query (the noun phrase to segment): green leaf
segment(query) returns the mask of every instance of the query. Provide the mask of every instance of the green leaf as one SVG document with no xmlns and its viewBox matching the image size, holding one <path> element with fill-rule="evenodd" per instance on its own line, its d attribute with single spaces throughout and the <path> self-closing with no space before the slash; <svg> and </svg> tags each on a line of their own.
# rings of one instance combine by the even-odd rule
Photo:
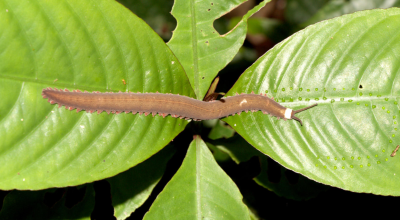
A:
<svg viewBox="0 0 400 220">
<path fill-rule="evenodd" d="M 196 136 L 190 145 L 186 156 L 180 168 L 157 198 L 146 215 L 144 219 L 250 219 L 248 208 L 242 203 L 242 196 L 234 183 L 229 177 L 218 165 L 215 161 L 211 153 L 199 136 Z"/>
<path fill-rule="evenodd" d="M 39 219 L 72 219 L 89 220 L 95 205 L 95 194 L 92 184 L 86 185 L 86 191 L 83 200 L 71 208 L 65 207 L 66 195 L 52 207 L 50 208 L 43 203 L 45 194 L 55 190 L 27 191 L 12 191 L 5 197 L 3 206 L 0 212 L 0 219 L 6 220 L 25 219 L 27 220 L 32 219 L 34 220 Z"/>
<path fill-rule="evenodd" d="M 211 150 L 213 155 L 215 159 L 218 163 L 222 163 L 231 160 L 230 155 L 221 150 L 212 144 L 207 142 L 206 144 L 209 149 Z"/>
<path fill-rule="evenodd" d="M 264 157 L 262 156 L 266 156 L 260 152 L 253 147 L 245 140 L 239 135 L 236 135 L 232 137 L 227 139 L 223 139 L 212 141 L 210 142 L 218 149 L 223 152 L 224 152 L 230 156 L 235 163 L 239 164 L 239 163 L 247 161 L 251 158 L 255 156 Z"/>
<path fill-rule="evenodd" d="M 155 186 L 157 185 L 164 173 L 167 163 L 172 156 L 175 150 L 171 145 L 168 146 L 144 162 L 116 176 L 108 179 L 111 187 L 112 204 L 114 208 L 114 215 L 118 220 L 127 218 L 139 207 L 147 200 Z"/>
<path fill-rule="evenodd" d="M 0 177 L 0 189 L 39 189 L 77 185 L 109 177 L 126 170 L 145 160 L 168 144 L 184 128 L 188 121 L 169 117 L 136 115 L 128 114 L 108 115 L 104 112 L 100 115 L 83 112 L 76 113 L 50 104 L 40 96 L 43 88 L 51 87 L 97 91 L 118 91 L 174 93 L 194 97 L 193 91 L 181 65 L 162 39 L 141 20 L 124 7 L 112 0 L 97 1 L 93 0 L 83 1 L 74 0 L 46 1 L 35 0 L 25 1 L 1 0 L 0 5 L 0 127 Z"/>
<path fill-rule="evenodd" d="M 394 9 L 363 11 L 318 23 L 299 32 L 276 46 L 262 57 L 243 74 L 227 95 L 238 93 L 266 93 L 286 107 L 298 109 L 318 102 L 318 106 L 296 115 L 303 120 L 303 127 L 295 120 L 283 121 L 258 112 L 237 115 L 224 119 L 253 146 L 285 167 L 319 182 L 352 191 L 388 195 L 400 195 L 398 184 L 400 180 L 400 160 L 396 157 L 390 157 L 391 152 L 400 142 L 400 132 L 398 124 L 400 115 L 398 100 L 400 93 L 399 63 L 398 59 L 400 48 L 400 9 Z"/>
<path fill-rule="evenodd" d="M 202 100 L 208 90 L 210 85 L 220 70 L 226 66 L 234 57 L 243 43 L 246 36 L 247 28 L 247 19 L 253 14 L 262 8 L 269 0 L 265 0 L 248 12 L 234 29 L 224 35 L 220 35 L 213 27 L 213 21 L 232 10 L 245 1 L 243 0 L 226 0 L 218 1 L 209 0 L 205 1 L 183 0 L 176 0 L 171 13 L 177 19 L 177 26 L 168 45 L 177 57 L 183 66 L 195 91 L 198 100 Z"/>
<path fill-rule="evenodd" d="M 346 14 L 354 13 L 355 12 L 364 10 L 381 8 L 400 7 L 400 0 L 337 0 L 333 1 L 330 1 L 326 4 L 315 14 L 311 18 L 301 25 L 303 27 L 316 23 L 320 21 L 329 19 L 340 16 Z"/>
<path fill-rule="evenodd" d="M 208 133 L 208 138 L 215 140 L 221 138 L 229 138 L 233 136 L 235 132 L 230 126 L 225 123 L 219 120 L 211 130 L 209 134 Z"/>
<path fill-rule="evenodd" d="M 230 156 L 237 164 L 247 161 L 251 158 L 256 156 L 259 158 L 261 165 L 261 170 L 259 175 L 254 179 L 256 183 L 273 192 L 280 196 L 295 200 L 305 200 L 316 197 L 319 193 L 328 189 L 329 187 L 315 182 L 301 175 L 296 182 L 290 182 L 286 174 L 287 170 L 280 166 L 280 178 L 277 182 L 272 182 L 269 180 L 268 167 L 269 164 L 267 156 L 258 151 L 239 135 L 235 135 L 234 137 L 224 140 L 217 140 L 212 142 L 217 150 L 224 152 Z"/>
</svg>

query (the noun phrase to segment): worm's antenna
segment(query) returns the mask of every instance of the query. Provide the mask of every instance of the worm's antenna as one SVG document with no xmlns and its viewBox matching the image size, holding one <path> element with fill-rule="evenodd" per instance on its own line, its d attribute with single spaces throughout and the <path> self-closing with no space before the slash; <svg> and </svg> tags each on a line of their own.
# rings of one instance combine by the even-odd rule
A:
<svg viewBox="0 0 400 220">
<path fill-rule="evenodd" d="M 302 127 L 302 121 L 298 118 L 294 116 L 291 116 L 291 118 L 298 121 L 301 125 Z"/>
<path fill-rule="evenodd" d="M 318 105 L 318 103 L 314 103 L 316 104 L 309 106 L 302 109 L 296 110 L 293 111 L 292 115 L 294 115 L 295 114 L 306 110 L 316 106 Z"/>
<path fill-rule="evenodd" d="M 317 103 L 316 103 L 312 105 L 304 108 L 302 109 L 292 111 L 292 113 L 291 118 L 298 121 L 301 125 L 302 127 L 302 121 L 298 118 L 294 116 L 294 115 L 298 113 L 306 110 L 316 106 L 319 104 Z"/>
</svg>

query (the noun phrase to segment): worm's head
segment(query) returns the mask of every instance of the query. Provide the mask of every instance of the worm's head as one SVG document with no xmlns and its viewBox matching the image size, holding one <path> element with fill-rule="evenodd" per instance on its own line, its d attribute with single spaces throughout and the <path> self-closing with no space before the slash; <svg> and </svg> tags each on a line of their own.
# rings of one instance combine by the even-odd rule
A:
<svg viewBox="0 0 400 220">
<path fill-rule="evenodd" d="M 294 110 L 287 108 L 285 112 L 285 118 L 289 119 L 293 119 L 299 122 L 301 125 L 302 127 L 302 121 L 298 118 L 295 116 L 293 116 L 297 113 L 301 112 L 318 105 L 317 103 L 313 104 L 313 105 L 303 108 L 304 109 Z"/>
</svg>

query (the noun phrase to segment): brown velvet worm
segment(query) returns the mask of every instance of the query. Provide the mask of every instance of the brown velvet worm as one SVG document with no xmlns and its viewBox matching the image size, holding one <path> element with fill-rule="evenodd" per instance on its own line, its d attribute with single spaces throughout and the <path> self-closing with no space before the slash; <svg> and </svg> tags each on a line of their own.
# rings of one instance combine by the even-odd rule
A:
<svg viewBox="0 0 400 220">
<path fill-rule="evenodd" d="M 168 115 L 175 117 L 197 120 L 204 120 L 215 119 L 225 117 L 230 115 L 239 114 L 244 111 L 261 111 L 265 114 L 269 114 L 278 118 L 298 120 L 302 126 L 302 121 L 293 115 L 317 105 L 317 103 L 299 110 L 294 110 L 284 107 L 265 95 L 249 94 L 243 94 L 224 98 L 220 100 L 215 100 L 207 102 L 198 100 L 185 96 L 172 94 L 150 93 L 136 93 L 128 92 L 124 93 L 120 92 L 118 93 L 82 92 L 78 90 L 71 91 L 59 89 L 45 88 L 42 93 L 43 98 L 47 98 L 51 104 L 57 103 L 59 107 L 64 106 L 69 110 L 77 109 L 77 113 L 82 110 L 92 113 L 96 111 L 100 113 L 104 111 L 117 114 L 122 112 L 135 114 L 137 113 L 147 115 L 151 113 L 154 115 L 158 114 L 164 117 Z"/>
</svg>

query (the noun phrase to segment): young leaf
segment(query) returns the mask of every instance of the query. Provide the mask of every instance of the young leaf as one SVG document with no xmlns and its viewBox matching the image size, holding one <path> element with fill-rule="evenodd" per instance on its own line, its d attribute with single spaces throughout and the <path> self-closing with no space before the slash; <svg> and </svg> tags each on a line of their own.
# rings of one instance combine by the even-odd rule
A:
<svg viewBox="0 0 400 220">
<path fill-rule="evenodd" d="M 171 180 L 157 198 L 146 215 L 144 219 L 241 219 L 250 219 L 248 208 L 243 204 L 241 195 L 236 185 L 218 165 L 206 145 L 197 135 L 190 145 L 186 156 L 180 168 Z"/>
</svg>

